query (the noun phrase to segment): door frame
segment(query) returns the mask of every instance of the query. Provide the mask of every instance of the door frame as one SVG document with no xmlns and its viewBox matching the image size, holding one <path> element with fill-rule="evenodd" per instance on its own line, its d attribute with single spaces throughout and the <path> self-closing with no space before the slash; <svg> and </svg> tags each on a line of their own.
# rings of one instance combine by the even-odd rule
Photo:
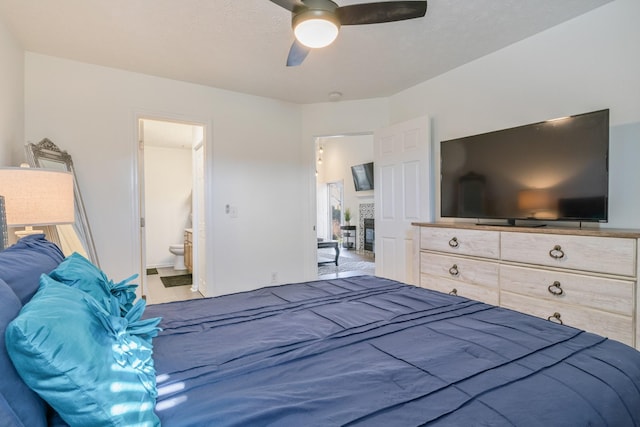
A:
<svg viewBox="0 0 640 427">
<path fill-rule="evenodd" d="M 203 143 L 204 155 L 204 206 L 205 224 L 212 224 L 211 213 L 209 209 L 212 192 L 212 153 L 211 144 L 212 125 L 210 120 L 199 117 L 140 110 L 136 110 L 133 116 L 133 164 L 132 185 L 133 227 L 132 231 L 133 253 L 138 255 L 137 261 L 140 286 L 138 292 L 140 297 L 146 298 L 148 287 L 146 281 L 146 243 L 143 220 L 145 214 L 144 199 L 144 159 L 142 145 L 144 136 L 141 132 L 141 120 L 150 120 L 163 121 L 203 127 L 204 131 Z M 212 263 L 205 263 L 205 265 L 194 266 L 194 279 L 198 279 L 200 284 L 202 277 L 206 284 L 208 297 L 212 292 L 212 282 L 213 274 Z M 212 241 L 212 227 L 205 227 L 205 241 Z M 204 259 L 210 259 L 211 251 L 211 245 L 205 245 Z M 196 257 L 198 249 L 194 246 L 194 259 L 200 259 Z"/>
<path fill-rule="evenodd" d="M 329 240 L 333 240 L 333 219 L 331 201 L 331 193 L 329 187 L 333 185 L 334 186 L 340 185 L 340 209 L 341 213 L 340 224 L 341 224 L 344 217 L 344 180 L 338 180 L 336 181 L 330 181 L 325 183 L 327 188 L 326 200 L 325 201 L 327 208 L 327 215 L 325 219 L 327 230 L 327 236 L 326 236 Z"/>
<path fill-rule="evenodd" d="M 317 238 L 318 214 L 317 199 L 318 195 L 317 188 L 318 183 L 317 170 L 317 149 L 320 139 L 331 138 L 338 138 L 362 136 L 374 136 L 374 130 L 360 131 L 327 134 L 322 134 L 311 136 L 311 143 L 313 148 L 309 153 L 308 159 L 310 167 L 309 172 L 310 182 L 309 189 L 311 197 L 311 207 L 313 230 L 313 244 L 311 239 L 309 245 L 313 245 L 311 252 L 313 261 L 307 271 L 310 274 L 309 279 L 317 279 L 318 275 L 317 260 L 318 256 L 317 245 Z M 343 184 L 343 198 L 344 196 L 344 182 Z M 375 199 L 375 188 L 374 186 L 374 201 Z M 376 257 L 375 263 L 378 262 Z"/>
</svg>

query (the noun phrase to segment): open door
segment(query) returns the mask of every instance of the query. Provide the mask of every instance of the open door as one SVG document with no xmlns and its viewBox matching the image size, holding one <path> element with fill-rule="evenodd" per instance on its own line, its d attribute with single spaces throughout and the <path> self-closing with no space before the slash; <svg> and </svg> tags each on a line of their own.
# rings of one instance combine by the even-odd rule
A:
<svg viewBox="0 0 640 427">
<path fill-rule="evenodd" d="M 414 231 L 411 222 L 428 222 L 434 219 L 433 211 L 431 141 L 430 120 L 425 116 L 376 131 L 374 137 L 375 186 L 374 194 L 375 204 L 375 225 L 376 275 L 416 285 L 418 281 L 414 245 Z"/>
<path fill-rule="evenodd" d="M 139 226 L 138 230 L 139 234 L 140 248 L 139 269 L 140 273 L 139 277 L 140 285 L 139 289 L 140 297 L 146 300 L 148 291 L 146 273 L 146 240 L 145 217 L 145 204 L 142 202 L 138 202 Z M 137 120 L 138 132 L 138 155 L 137 153 L 138 200 L 143 201 L 145 197 L 144 168 L 144 121 L 140 119 Z"/>
</svg>

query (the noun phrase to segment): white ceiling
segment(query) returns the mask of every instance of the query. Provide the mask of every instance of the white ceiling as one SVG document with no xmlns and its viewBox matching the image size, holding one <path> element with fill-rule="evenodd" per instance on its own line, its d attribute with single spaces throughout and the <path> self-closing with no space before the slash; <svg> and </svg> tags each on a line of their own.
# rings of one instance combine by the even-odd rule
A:
<svg viewBox="0 0 640 427">
<path fill-rule="evenodd" d="M 326 102 L 331 91 L 343 92 L 342 100 L 386 97 L 607 3 L 613 0 L 430 0 L 425 18 L 392 23 L 343 27 L 337 40 L 330 47 L 312 51 L 301 66 L 286 68 L 285 61 L 293 38 L 288 11 L 267 0 L 0 0 L 0 16 L 25 50 L 90 63 L 299 103 Z M 337 0 L 338 5 L 365 3 L 369 1 Z"/>
</svg>

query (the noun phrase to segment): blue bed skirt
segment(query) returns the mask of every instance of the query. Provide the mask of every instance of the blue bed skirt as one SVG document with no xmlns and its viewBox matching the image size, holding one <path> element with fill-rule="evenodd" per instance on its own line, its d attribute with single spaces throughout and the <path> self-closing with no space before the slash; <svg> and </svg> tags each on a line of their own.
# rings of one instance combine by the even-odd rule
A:
<svg viewBox="0 0 640 427">
<path fill-rule="evenodd" d="M 145 317 L 163 316 L 161 334 L 154 339 L 154 355 L 159 393 L 156 410 L 164 426 L 474 426 L 640 426 L 640 352 L 615 341 L 502 308 L 370 276 L 285 285 L 214 298 L 148 306 Z"/>
</svg>

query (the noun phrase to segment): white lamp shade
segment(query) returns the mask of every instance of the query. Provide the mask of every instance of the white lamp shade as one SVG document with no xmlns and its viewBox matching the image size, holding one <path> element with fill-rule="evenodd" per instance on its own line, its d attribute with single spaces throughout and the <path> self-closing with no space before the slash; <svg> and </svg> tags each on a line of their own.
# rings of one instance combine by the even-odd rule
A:
<svg viewBox="0 0 640 427">
<path fill-rule="evenodd" d="M 294 33 L 298 41 L 309 48 L 321 48 L 330 45 L 337 37 L 339 31 L 338 27 L 333 22 L 323 19 L 307 19 L 297 24 L 294 29 Z"/>
<path fill-rule="evenodd" d="M 518 205 L 521 210 L 528 211 L 550 209 L 552 202 L 551 196 L 547 190 L 539 189 L 527 189 L 519 192 L 518 197 Z"/>
<path fill-rule="evenodd" d="M 328 46 L 336 39 L 339 32 L 340 23 L 336 16 L 334 11 L 315 9 L 310 9 L 304 12 L 295 14 L 292 20 L 292 25 L 295 37 L 302 44 L 310 48 L 322 48 Z"/>
<path fill-rule="evenodd" d="M 0 168 L 0 195 L 4 196 L 7 226 L 15 226 L 53 225 L 58 224 L 73 223 L 75 219 L 74 212 L 74 191 L 73 176 L 70 172 L 33 168 Z"/>
</svg>

